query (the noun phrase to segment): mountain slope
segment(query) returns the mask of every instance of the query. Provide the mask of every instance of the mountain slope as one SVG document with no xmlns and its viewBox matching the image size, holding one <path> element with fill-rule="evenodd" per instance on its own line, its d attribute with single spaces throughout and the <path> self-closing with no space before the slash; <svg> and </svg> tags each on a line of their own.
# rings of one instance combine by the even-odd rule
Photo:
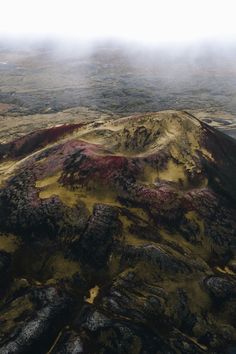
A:
<svg viewBox="0 0 236 354">
<path fill-rule="evenodd" d="M 227 353 L 228 347 L 236 341 L 235 316 L 236 310 L 235 249 L 236 219 L 235 200 L 236 144 L 234 140 L 208 126 L 186 112 L 164 111 L 156 113 L 143 114 L 112 120 L 106 118 L 82 124 L 61 126 L 36 132 L 12 142 L 0 146 L 1 157 L 0 224 L 1 265 L 3 290 L 3 302 L 1 312 L 3 320 L 0 339 L 1 353 L 46 353 L 50 348 L 50 353 Z"/>
</svg>

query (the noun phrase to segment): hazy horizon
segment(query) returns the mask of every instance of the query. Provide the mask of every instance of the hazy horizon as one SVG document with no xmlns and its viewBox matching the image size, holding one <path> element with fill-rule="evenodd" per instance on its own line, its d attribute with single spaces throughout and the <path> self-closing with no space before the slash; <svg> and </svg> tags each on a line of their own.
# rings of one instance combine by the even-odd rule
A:
<svg viewBox="0 0 236 354">
<path fill-rule="evenodd" d="M 207 41 L 218 42 L 234 41 L 236 36 L 236 28 L 234 24 L 235 2 L 231 0 L 200 0 L 196 1 L 182 0 L 177 1 L 171 0 L 160 1 L 156 0 L 137 1 L 131 0 L 110 1 L 106 0 L 95 1 L 91 0 L 86 1 L 76 0 L 43 0 L 39 1 L 21 0 L 22 1 L 12 0 L 1 4 L 2 16 L 0 26 L 0 38 L 16 38 L 41 39 L 54 38 L 58 40 L 74 40 L 78 39 L 86 41 L 101 40 L 115 40 L 128 41 L 144 44 L 188 44 Z"/>
<path fill-rule="evenodd" d="M 28 114 L 55 112 L 74 107 L 84 107 L 101 112 L 107 111 L 122 115 L 138 112 L 146 112 L 170 109 L 185 110 L 212 111 L 218 117 L 225 117 L 222 112 L 226 112 L 226 123 L 229 132 L 228 112 L 233 116 L 231 124 L 235 123 L 236 101 L 236 27 L 233 19 L 235 4 L 232 0 L 220 1 L 155 1 L 151 0 L 136 2 L 131 0 L 126 2 L 90 1 L 86 2 L 71 0 L 34 2 L 25 0 L 18 2 L 14 0 L 3 4 L 2 8 L 4 16 L 0 24 L 0 103 L 11 104 L 9 113 Z M 236 136 L 236 128 L 232 126 L 232 135 Z"/>
</svg>

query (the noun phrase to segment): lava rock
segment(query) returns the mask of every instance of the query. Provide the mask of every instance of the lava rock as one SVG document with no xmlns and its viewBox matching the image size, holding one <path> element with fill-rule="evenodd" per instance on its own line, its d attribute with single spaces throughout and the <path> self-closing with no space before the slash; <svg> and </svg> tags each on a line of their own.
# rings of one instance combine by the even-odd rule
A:
<svg viewBox="0 0 236 354">
<path fill-rule="evenodd" d="M 204 280 L 204 282 L 207 289 L 212 296 L 217 299 L 222 300 L 228 299 L 232 297 L 236 297 L 236 282 L 222 277 L 212 276 L 208 278 Z"/>
<path fill-rule="evenodd" d="M 123 252 L 122 259 L 121 263 L 130 263 L 134 262 L 136 263 L 141 261 L 147 262 L 154 266 L 159 266 L 160 270 L 169 272 L 173 273 L 182 272 L 187 272 L 187 273 L 191 272 L 191 265 L 181 259 L 181 256 L 179 259 L 171 254 L 166 250 L 162 247 L 156 245 L 150 244 L 146 244 L 141 246 L 126 246 Z"/>
<path fill-rule="evenodd" d="M 71 301 L 70 297 L 55 287 L 46 287 L 44 288 L 36 288 L 32 289 L 22 297 L 17 299 L 8 305 L 4 312 L 4 317 L 1 313 L 1 320 L 4 321 L 2 325 L 0 347 L 0 352 L 3 354 L 18 354 L 35 353 L 40 354 L 45 352 L 49 345 L 51 340 L 57 333 L 64 322 L 71 305 Z M 13 328 L 9 331 L 7 326 L 8 320 L 10 322 L 12 310 L 14 315 L 13 320 Z M 23 307 L 17 318 L 17 312 L 21 310 L 18 306 Z M 6 323 L 6 330 L 4 330 L 4 323 Z"/>
<path fill-rule="evenodd" d="M 0 251 L 0 283 L 1 285 L 4 284 L 7 279 L 9 275 L 12 258 L 12 256 L 8 253 L 4 251 Z"/>
<path fill-rule="evenodd" d="M 81 261 L 94 267 L 102 268 L 106 265 L 110 254 L 115 237 L 118 236 L 121 229 L 121 224 L 118 218 L 118 210 L 115 208 L 108 205 L 102 204 L 96 204 L 93 210 L 93 214 L 89 220 L 87 227 L 85 231 L 82 235 L 79 241 L 75 246 L 78 252 Z"/>
<path fill-rule="evenodd" d="M 56 346 L 52 349 L 51 354 L 81 354 L 85 353 L 83 348 L 83 344 L 79 335 L 75 332 L 71 331 L 66 331 L 62 336 Z"/>
</svg>

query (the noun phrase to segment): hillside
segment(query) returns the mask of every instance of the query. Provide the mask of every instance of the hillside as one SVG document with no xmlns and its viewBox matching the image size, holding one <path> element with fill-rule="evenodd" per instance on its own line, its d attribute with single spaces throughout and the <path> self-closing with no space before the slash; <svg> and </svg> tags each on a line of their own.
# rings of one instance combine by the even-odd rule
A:
<svg viewBox="0 0 236 354">
<path fill-rule="evenodd" d="M 173 354 L 230 353 L 236 342 L 236 261 L 235 257 L 236 217 L 236 141 L 184 111 L 163 111 L 116 118 L 104 115 L 94 120 L 79 119 L 73 123 L 47 127 L 0 144 L 0 243 L 1 305 L 0 352 L 4 354 L 25 353 L 44 354 L 86 353 Z"/>
</svg>

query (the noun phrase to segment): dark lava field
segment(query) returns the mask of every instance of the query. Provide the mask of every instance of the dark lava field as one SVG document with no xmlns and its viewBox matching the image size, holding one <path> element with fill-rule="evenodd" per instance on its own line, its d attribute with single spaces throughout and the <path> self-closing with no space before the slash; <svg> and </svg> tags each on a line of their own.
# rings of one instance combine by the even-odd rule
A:
<svg viewBox="0 0 236 354">
<path fill-rule="evenodd" d="M 236 282 L 235 278 L 236 196 L 236 144 L 235 140 L 207 125 L 185 111 L 168 111 L 140 114 L 115 119 L 107 117 L 89 121 L 82 119 L 75 124 L 66 124 L 39 130 L 0 145 L 1 188 L 0 193 L 1 296 L 0 321 L 0 354 L 21 353 L 130 353 L 165 354 L 228 353 L 236 341 Z"/>
</svg>

